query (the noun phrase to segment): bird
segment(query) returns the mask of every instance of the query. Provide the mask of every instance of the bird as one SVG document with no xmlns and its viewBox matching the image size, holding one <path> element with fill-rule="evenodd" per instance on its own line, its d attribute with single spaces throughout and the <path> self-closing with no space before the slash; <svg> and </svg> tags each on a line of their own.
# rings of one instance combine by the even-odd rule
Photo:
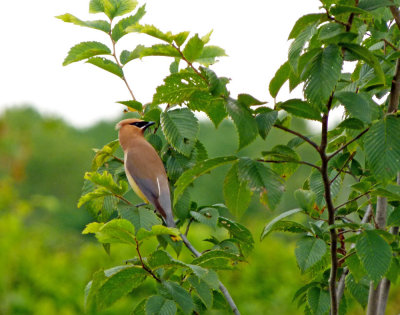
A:
<svg viewBox="0 0 400 315">
<path fill-rule="evenodd" d="M 146 203 L 151 203 L 163 218 L 168 227 L 176 227 L 173 216 L 171 205 L 170 189 L 167 175 L 165 170 L 164 165 L 156 151 L 150 143 L 144 138 L 144 131 L 155 122 L 133 118 L 129 119 L 125 119 L 117 123 L 116 127 L 120 144 L 124 152 L 124 166 L 127 179 L 134 192 Z"/>
</svg>

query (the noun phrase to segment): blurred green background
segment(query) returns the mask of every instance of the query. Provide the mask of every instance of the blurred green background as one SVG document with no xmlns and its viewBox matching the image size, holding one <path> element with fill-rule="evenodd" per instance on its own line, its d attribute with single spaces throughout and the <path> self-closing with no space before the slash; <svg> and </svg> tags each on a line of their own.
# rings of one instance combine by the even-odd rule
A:
<svg viewBox="0 0 400 315">
<path fill-rule="evenodd" d="M 63 120 L 52 117 L 44 117 L 28 106 L 12 108 L 6 111 L 0 116 L 0 314 L 55 314 L 64 315 L 84 313 L 83 304 L 84 288 L 94 272 L 101 268 L 106 269 L 122 263 L 136 254 L 126 246 L 113 246 L 109 257 L 92 236 L 81 235 L 81 231 L 91 219 L 85 210 L 76 208 L 77 201 L 80 195 L 84 172 L 89 169 L 93 154 L 92 148 L 99 148 L 117 137 L 113 122 L 102 122 L 85 129 L 77 129 L 66 124 Z M 219 273 L 243 314 L 302 314 L 292 298 L 297 289 L 308 280 L 307 276 L 301 275 L 296 265 L 294 254 L 296 236 L 277 234 L 272 235 L 260 243 L 259 237 L 263 227 L 271 218 L 283 211 L 296 207 L 293 197 L 293 190 L 300 186 L 310 170 L 302 165 L 288 181 L 288 188 L 278 209 L 273 212 L 262 207 L 255 198 L 246 213 L 238 220 L 250 229 L 256 242 L 254 251 L 250 256 L 247 263 L 240 265 L 236 270 Z M 217 130 L 208 122 L 204 121 L 201 125 L 199 137 L 208 150 L 210 157 L 232 154 L 237 148 L 237 137 L 233 125 L 225 120 Z M 197 180 L 192 196 L 200 204 L 223 203 L 222 185 L 226 168 L 221 168 Z M 152 281 L 147 281 L 144 285 L 120 300 L 111 308 L 100 314 L 129 314 L 140 300 L 154 289 Z M 274 130 L 266 142 L 259 140 L 237 154 L 256 157 L 261 151 L 289 140 L 288 136 Z M 207 245 L 203 240 L 216 231 L 194 224 L 189 236 L 195 245 L 203 250 Z M 394 288 L 391 293 L 387 314 L 399 313 L 400 289 Z M 364 314 L 362 308 L 351 301 L 349 314 Z M 305 145 L 300 153 L 306 160 L 314 159 Z M 307 128 L 294 121 L 298 128 Z M 189 257 L 189 253 L 185 251 L 182 255 Z"/>
</svg>

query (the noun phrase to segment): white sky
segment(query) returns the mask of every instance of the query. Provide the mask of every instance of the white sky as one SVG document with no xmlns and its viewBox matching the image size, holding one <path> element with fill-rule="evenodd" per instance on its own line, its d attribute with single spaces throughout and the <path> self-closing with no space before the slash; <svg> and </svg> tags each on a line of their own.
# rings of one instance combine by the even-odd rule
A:
<svg viewBox="0 0 400 315">
<path fill-rule="evenodd" d="M 53 16 L 70 13 L 83 20 L 103 19 L 100 14 L 93 15 L 88 13 L 88 0 L 21 0 L 17 1 L 3 1 L 1 6 L 2 16 L 0 20 L 0 111 L 8 107 L 23 104 L 32 104 L 43 113 L 58 115 L 77 126 L 87 126 L 99 120 L 113 118 L 121 113 L 123 106 L 114 102 L 129 99 L 129 94 L 123 82 L 117 77 L 91 65 L 80 62 L 63 67 L 62 62 L 70 48 L 79 42 L 97 40 L 109 45 L 109 40 L 103 32 L 77 26 L 58 20 Z M 319 11 L 319 1 L 315 0 L 250 0 L 246 1 L 228 0 L 147 0 L 147 12 L 141 23 L 153 24 L 165 31 L 177 32 L 186 30 L 203 35 L 214 29 L 210 44 L 217 45 L 225 49 L 228 55 L 211 68 L 220 76 L 226 76 L 232 79 L 229 88 L 234 97 L 239 93 L 249 93 L 261 100 L 273 102 L 268 91 L 268 84 L 278 68 L 287 58 L 289 43 L 287 37 L 295 21 L 302 15 Z M 151 101 L 155 89 L 169 72 L 171 58 L 159 57 L 149 57 L 139 61 L 133 61 L 123 69 L 137 99 L 144 103 Z M 137 44 L 143 43 L 148 45 L 157 42 L 136 34 L 129 34 L 117 43 L 118 54 L 124 49 L 133 50 Z M 278 97 L 282 100 L 289 97 L 287 93 L 288 88 L 284 87 Z"/>
</svg>

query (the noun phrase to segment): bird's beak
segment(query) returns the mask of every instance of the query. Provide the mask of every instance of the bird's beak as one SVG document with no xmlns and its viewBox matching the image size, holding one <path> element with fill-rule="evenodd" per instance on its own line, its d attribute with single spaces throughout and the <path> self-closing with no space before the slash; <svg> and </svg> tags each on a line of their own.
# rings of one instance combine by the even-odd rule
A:
<svg viewBox="0 0 400 315">
<path fill-rule="evenodd" d="M 146 123 L 141 129 L 144 131 L 145 130 L 152 125 L 156 124 L 155 123 L 154 121 L 150 121 Z"/>
</svg>

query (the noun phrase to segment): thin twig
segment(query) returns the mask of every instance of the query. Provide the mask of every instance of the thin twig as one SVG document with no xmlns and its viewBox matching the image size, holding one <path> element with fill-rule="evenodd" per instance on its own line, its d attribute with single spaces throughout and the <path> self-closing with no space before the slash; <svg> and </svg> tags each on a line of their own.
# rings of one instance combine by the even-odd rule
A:
<svg viewBox="0 0 400 315">
<path fill-rule="evenodd" d="M 111 40 L 113 49 L 112 51 L 112 55 L 118 66 L 122 69 L 123 67 L 119 61 L 119 60 L 116 54 L 116 43 L 112 37 L 111 30 L 108 34 Z M 124 82 L 130 94 L 133 101 L 136 101 L 136 99 L 134 95 L 124 74 L 123 74 L 121 78 Z M 143 115 L 143 112 L 138 112 L 142 115 Z M 110 23 L 112 23 L 112 20 L 110 20 Z"/>
<path fill-rule="evenodd" d="M 124 164 L 124 160 L 123 160 L 116 156 L 112 155 L 113 158 L 119 162 L 123 164 Z"/>
<path fill-rule="evenodd" d="M 368 127 L 359 134 L 354 138 L 345 144 L 343 145 L 337 150 L 333 153 L 328 156 L 328 160 L 332 159 L 332 158 L 342 151 L 348 146 L 359 139 L 360 138 L 371 128 L 369 127 Z"/>
<path fill-rule="evenodd" d="M 285 127 L 280 125 L 276 125 L 276 124 L 272 126 L 276 128 L 277 128 L 292 134 L 297 136 L 305 141 L 315 148 L 318 152 L 319 148 L 318 146 L 315 142 L 311 140 L 307 137 L 301 134 L 300 133 Z"/>
<path fill-rule="evenodd" d="M 329 10 L 326 10 L 326 14 L 328 19 L 333 21 L 344 26 L 346 26 L 347 29 L 348 25 L 348 24 L 339 20 L 338 20 L 327 11 Z"/>
<path fill-rule="evenodd" d="M 288 161 L 282 160 L 277 161 L 275 160 L 269 160 L 259 159 L 256 161 L 267 163 L 278 163 L 276 164 L 283 163 L 293 163 L 305 165 L 309 166 L 318 170 L 320 170 L 320 167 L 311 163 L 305 161 L 287 160 Z"/>
<path fill-rule="evenodd" d="M 192 63 L 188 60 L 187 59 L 184 55 L 182 51 L 181 51 L 179 47 L 178 47 L 173 44 L 171 44 L 173 48 L 175 48 L 181 56 L 182 60 L 184 60 L 189 66 L 189 67 L 193 69 L 195 73 L 207 83 L 208 86 L 209 84 L 209 83 L 206 77 L 202 76 L 204 75 L 194 67 Z"/>
<path fill-rule="evenodd" d="M 343 203 L 336 207 L 335 206 L 335 211 L 348 204 L 349 203 L 353 202 L 357 200 L 370 193 L 370 191 L 368 191 L 354 198 Z"/>
<path fill-rule="evenodd" d="M 136 245 L 136 249 L 143 269 L 149 273 L 157 282 L 161 283 L 161 280 L 155 275 L 151 269 L 147 267 L 143 261 L 140 251 L 139 247 L 139 243 L 137 239 L 135 238 Z"/>
<path fill-rule="evenodd" d="M 184 235 L 187 236 L 191 225 L 194 220 L 195 219 L 191 218 L 188 223 L 186 228 L 185 233 Z"/>
<path fill-rule="evenodd" d="M 356 153 L 357 152 L 353 152 L 349 157 L 341 168 L 336 175 L 331 181 L 330 184 L 332 184 L 344 169 L 348 164 L 354 157 Z"/>
</svg>

